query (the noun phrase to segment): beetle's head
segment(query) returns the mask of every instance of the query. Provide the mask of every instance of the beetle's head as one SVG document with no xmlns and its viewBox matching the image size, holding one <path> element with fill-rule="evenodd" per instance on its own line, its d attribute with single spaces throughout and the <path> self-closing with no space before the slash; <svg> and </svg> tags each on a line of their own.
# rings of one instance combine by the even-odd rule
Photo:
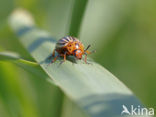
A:
<svg viewBox="0 0 156 117">
<path fill-rule="evenodd" d="M 78 49 L 74 51 L 74 56 L 78 59 L 82 59 L 82 54 L 83 54 L 81 50 L 79 49 Z"/>
</svg>

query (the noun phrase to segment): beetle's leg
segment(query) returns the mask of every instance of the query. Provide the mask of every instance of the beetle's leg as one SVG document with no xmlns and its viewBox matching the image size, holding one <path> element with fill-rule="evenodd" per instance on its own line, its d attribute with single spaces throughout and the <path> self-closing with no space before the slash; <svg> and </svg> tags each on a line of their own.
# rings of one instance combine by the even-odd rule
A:
<svg viewBox="0 0 156 117">
<path fill-rule="evenodd" d="M 85 53 L 85 57 L 84 60 L 87 65 L 87 53 Z"/>
<path fill-rule="evenodd" d="M 91 64 L 87 62 L 87 55 L 89 54 L 85 53 L 84 52 L 85 56 L 84 61 L 86 64 Z"/>
<path fill-rule="evenodd" d="M 56 61 L 59 56 L 59 55 L 55 57 L 48 65 L 48 66 Z"/>
<path fill-rule="evenodd" d="M 85 53 L 84 63 L 85 62 L 86 64 L 90 64 L 92 63 L 88 63 L 87 60 L 87 53 Z"/>
<path fill-rule="evenodd" d="M 52 59 L 53 56 L 54 58 L 55 54 L 55 48 L 52 53 L 53 54 L 49 56 L 48 59 Z"/>
<path fill-rule="evenodd" d="M 60 62 L 60 65 L 64 62 L 66 61 L 66 53 L 68 52 L 66 52 L 63 54 L 64 60 Z"/>
<path fill-rule="evenodd" d="M 50 62 L 53 63 L 57 60 L 58 56 L 57 56 Z"/>
<path fill-rule="evenodd" d="M 90 52 L 90 51 L 87 50 L 84 54 L 85 54 L 85 56 L 84 60 L 86 64 L 90 64 L 92 63 L 88 63 L 87 60 L 87 55 L 89 54 L 93 54 L 91 53 L 97 52 L 95 50 Z"/>
<path fill-rule="evenodd" d="M 64 61 L 66 61 L 66 53 L 65 51 L 64 57 Z"/>
<path fill-rule="evenodd" d="M 54 48 L 52 55 L 53 58 L 55 55 L 55 50 Z"/>
</svg>

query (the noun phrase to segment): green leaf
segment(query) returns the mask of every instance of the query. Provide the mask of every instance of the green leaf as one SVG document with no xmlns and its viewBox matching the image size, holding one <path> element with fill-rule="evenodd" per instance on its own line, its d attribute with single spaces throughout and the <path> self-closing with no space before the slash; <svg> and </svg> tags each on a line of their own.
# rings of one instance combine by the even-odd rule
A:
<svg viewBox="0 0 156 117">
<path fill-rule="evenodd" d="M 50 81 L 50 78 L 45 74 L 41 68 L 40 68 L 38 63 L 26 60 L 21 58 L 20 55 L 14 52 L 6 51 L 2 51 L 4 52 L 0 52 L 0 61 L 11 61 L 15 64 L 21 67 L 27 71 L 32 73 L 41 78 L 46 78 L 48 82 L 49 81 L 51 83 L 53 83 L 51 79 Z"/>
<path fill-rule="evenodd" d="M 2 117 L 15 117 L 20 116 L 18 115 L 25 117 L 23 116 L 28 116 L 32 115 L 34 117 L 39 117 L 37 116 L 38 114 L 36 110 L 35 105 L 32 100 L 31 97 L 32 97 L 29 89 L 26 89 L 29 87 L 25 84 L 28 84 L 27 79 L 23 82 L 25 83 L 21 85 L 19 84 L 20 80 L 18 79 L 21 79 L 21 81 L 25 79 L 25 76 L 21 76 L 24 74 L 21 74 L 20 78 L 19 76 L 17 67 L 13 64 L 8 62 L 1 62 L 0 65 L 0 102 L 5 106 L 1 108 L 3 109 L 4 107 L 4 111 L 5 109 L 7 115 L 3 115 L 3 111 L 0 109 Z M 25 92 L 23 95 L 22 92 Z M 30 75 L 29 77 L 31 77 Z M 29 91 L 26 91 L 27 90 Z"/>
<path fill-rule="evenodd" d="M 0 60 L 12 60 L 16 61 L 20 63 L 27 64 L 31 66 L 38 66 L 38 63 L 29 61 L 27 60 L 22 59 L 19 54 L 18 54 L 14 52 L 6 51 L 2 51 L 4 52 L 0 52 Z"/>
<path fill-rule="evenodd" d="M 62 58 L 60 58 L 54 63 L 50 65 L 49 64 L 51 60 L 49 60 L 50 55 L 51 55 L 56 43 L 56 39 L 48 34 L 47 32 L 36 28 L 33 19 L 30 14 L 25 11 L 21 10 L 16 10 L 11 16 L 9 22 L 14 32 L 18 35 L 19 39 L 23 45 L 30 53 L 33 57 L 40 65 L 43 69 L 54 81 L 58 85 L 71 101 L 79 107 L 79 111 L 83 113 L 84 112 L 87 114 L 82 116 L 100 117 L 104 117 L 104 116 L 108 117 L 121 116 L 122 106 L 123 104 L 129 107 L 132 105 L 136 106 L 140 105 L 142 108 L 142 104 L 140 102 L 126 86 L 113 75 L 108 71 L 100 65 L 94 62 L 89 62 L 92 64 L 84 64 L 82 61 L 74 63 L 74 58 L 71 58 L 61 65 L 59 65 Z"/>
<path fill-rule="evenodd" d="M 73 10 L 71 18 L 71 22 L 69 32 L 70 35 L 75 35 L 73 36 L 78 37 L 80 29 L 81 24 L 83 17 L 84 13 L 88 0 L 84 0 L 80 1 L 75 0 L 74 7 L 73 5 Z"/>
</svg>

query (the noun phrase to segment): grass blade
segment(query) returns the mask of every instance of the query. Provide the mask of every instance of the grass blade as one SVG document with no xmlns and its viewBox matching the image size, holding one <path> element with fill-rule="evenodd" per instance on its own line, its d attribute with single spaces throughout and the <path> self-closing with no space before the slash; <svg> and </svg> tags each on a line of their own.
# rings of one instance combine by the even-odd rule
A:
<svg viewBox="0 0 156 117">
<path fill-rule="evenodd" d="M 69 31 L 69 35 L 74 35 L 72 36 L 78 37 L 80 28 L 84 13 L 85 9 L 87 5 L 88 0 L 79 1 L 75 0 L 74 6 L 73 9 L 73 13 L 72 14 L 70 27 Z"/>
</svg>

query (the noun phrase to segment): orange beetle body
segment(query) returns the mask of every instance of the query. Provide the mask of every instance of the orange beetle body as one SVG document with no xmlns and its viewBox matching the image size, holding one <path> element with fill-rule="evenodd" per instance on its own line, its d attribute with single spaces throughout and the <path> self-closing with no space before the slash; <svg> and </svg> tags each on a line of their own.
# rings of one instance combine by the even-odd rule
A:
<svg viewBox="0 0 156 117">
<path fill-rule="evenodd" d="M 93 52 L 88 51 L 88 49 L 90 46 L 90 45 L 85 49 L 84 50 L 84 46 L 77 38 L 69 36 L 65 36 L 67 37 L 64 37 L 59 40 L 58 41 L 56 44 L 56 46 L 53 52 L 52 56 L 54 57 L 55 55 L 55 51 L 59 54 L 50 62 L 52 63 L 56 61 L 59 56 L 60 56 L 64 57 L 64 61 L 63 62 L 66 60 L 66 56 L 67 56 L 71 55 L 76 57 L 78 59 L 82 59 L 82 55 L 86 54 L 85 55 L 85 63 L 87 63 L 87 54 L 91 54 Z"/>
</svg>

